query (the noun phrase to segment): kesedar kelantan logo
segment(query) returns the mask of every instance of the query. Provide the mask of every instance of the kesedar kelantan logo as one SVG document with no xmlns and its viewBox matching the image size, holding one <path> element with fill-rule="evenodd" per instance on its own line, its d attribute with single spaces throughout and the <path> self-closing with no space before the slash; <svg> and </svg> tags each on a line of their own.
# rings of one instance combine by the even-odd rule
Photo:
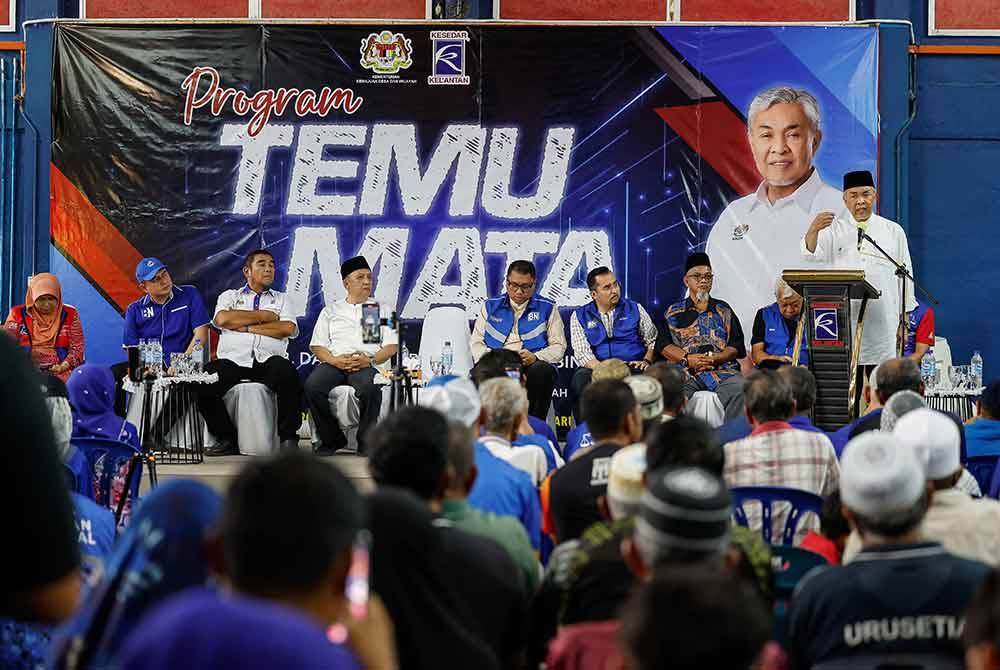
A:
<svg viewBox="0 0 1000 670">
<path fill-rule="evenodd" d="M 378 74 L 397 74 L 400 70 L 409 68 L 412 64 L 412 41 L 401 33 L 396 33 L 386 30 L 379 33 L 371 33 L 367 38 L 362 40 L 360 65 Z"/>
</svg>

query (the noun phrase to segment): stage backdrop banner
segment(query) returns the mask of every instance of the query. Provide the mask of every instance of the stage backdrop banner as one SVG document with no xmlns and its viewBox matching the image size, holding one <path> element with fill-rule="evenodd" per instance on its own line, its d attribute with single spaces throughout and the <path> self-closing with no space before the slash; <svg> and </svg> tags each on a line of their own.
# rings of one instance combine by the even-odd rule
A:
<svg viewBox="0 0 1000 670">
<path fill-rule="evenodd" d="M 754 192 L 762 180 L 747 142 L 746 111 L 756 93 L 779 84 L 810 91 L 818 101 L 823 138 L 812 161 L 823 181 L 837 187 L 845 170 L 875 168 L 877 127 L 877 30 L 869 27 L 441 27 L 430 25 L 311 26 L 207 25 L 93 26 L 57 25 L 51 220 L 52 244 L 120 314 L 140 293 L 132 274 L 140 257 L 155 256 L 166 262 L 176 282 L 197 285 L 211 309 L 222 290 L 242 285 L 241 263 L 252 248 L 271 250 L 279 267 L 276 288 L 286 291 L 301 328 L 289 355 L 304 374 L 313 363 L 308 347 L 314 322 L 324 304 L 344 295 L 338 265 L 351 255 L 364 254 L 376 272 L 376 300 L 416 326 L 435 306 L 460 306 L 472 320 L 486 298 L 503 290 L 504 269 L 512 259 L 533 259 L 539 272 L 536 290 L 568 311 L 589 301 L 585 272 L 601 264 L 614 268 L 625 295 L 644 304 L 659 323 L 666 306 L 682 296 L 682 264 L 690 251 L 705 248 L 712 227 L 729 203 Z M 568 355 L 556 402 L 561 428 L 566 424 L 565 382 L 574 363 Z M 119 341 L 119 329 L 90 327 L 88 336 Z M 742 269 L 718 259 L 715 274 L 738 276 Z M 415 349 L 421 328 L 413 327 L 409 344 Z"/>
</svg>

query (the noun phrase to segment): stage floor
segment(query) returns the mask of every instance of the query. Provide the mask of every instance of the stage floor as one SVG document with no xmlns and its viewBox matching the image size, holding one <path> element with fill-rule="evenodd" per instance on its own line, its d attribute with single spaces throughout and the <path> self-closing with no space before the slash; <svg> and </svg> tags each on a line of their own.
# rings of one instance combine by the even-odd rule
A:
<svg viewBox="0 0 1000 670">
<path fill-rule="evenodd" d="M 174 479 L 196 479 L 223 493 L 243 465 L 255 456 L 223 456 L 221 457 L 205 457 L 204 462 L 200 464 L 157 464 L 157 478 L 161 484 Z M 342 470 L 361 492 L 369 492 L 375 488 L 368 471 L 367 459 L 363 456 L 345 453 L 325 458 Z M 144 473 L 139 495 L 144 495 L 149 489 L 148 473 Z M 301 440 L 300 449 L 310 449 L 308 441 Z"/>
</svg>

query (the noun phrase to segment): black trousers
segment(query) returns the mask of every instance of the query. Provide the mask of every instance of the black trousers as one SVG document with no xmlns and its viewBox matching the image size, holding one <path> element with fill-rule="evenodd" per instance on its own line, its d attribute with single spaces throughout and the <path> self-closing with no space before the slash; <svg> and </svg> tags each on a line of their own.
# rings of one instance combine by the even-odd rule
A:
<svg viewBox="0 0 1000 670">
<path fill-rule="evenodd" d="M 237 430 L 228 414 L 223 399 L 226 392 L 239 383 L 244 382 L 262 383 L 277 395 L 277 421 L 279 440 L 296 439 L 301 422 L 301 384 L 298 373 L 289 360 L 278 356 L 273 356 L 263 363 L 255 360 L 251 368 L 243 367 L 227 359 L 217 359 L 206 364 L 205 371 L 218 374 L 219 380 L 214 384 L 196 384 L 199 408 L 210 432 L 219 440 L 236 441 Z"/>
<path fill-rule="evenodd" d="M 557 369 L 549 363 L 538 358 L 533 364 L 525 368 L 526 389 L 529 403 L 529 414 L 545 421 L 552 401 L 552 395 L 557 379 Z"/>
<path fill-rule="evenodd" d="M 322 446 L 329 449 L 340 449 L 347 445 L 347 439 L 330 405 L 329 394 L 332 389 L 338 386 L 349 385 L 353 387 L 358 398 L 360 413 L 357 437 L 359 453 L 363 453 L 365 440 L 369 431 L 377 421 L 381 410 L 382 388 L 374 384 L 375 368 L 371 367 L 350 374 L 328 363 L 321 363 L 314 368 L 304 384 L 304 394 Z"/>
<path fill-rule="evenodd" d="M 570 389 L 570 395 L 572 406 L 572 411 L 576 425 L 578 425 L 583 421 L 580 410 L 580 400 L 584 389 L 591 383 L 593 370 L 584 366 L 579 366 L 575 372 L 571 380 Z"/>
</svg>

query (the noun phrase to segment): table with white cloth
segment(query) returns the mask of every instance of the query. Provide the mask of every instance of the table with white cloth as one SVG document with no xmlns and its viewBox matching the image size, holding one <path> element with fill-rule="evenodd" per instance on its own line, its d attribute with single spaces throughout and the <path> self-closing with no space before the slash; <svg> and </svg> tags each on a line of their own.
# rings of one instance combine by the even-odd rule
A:
<svg viewBox="0 0 1000 670">
<path fill-rule="evenodd" d="M 202 463 L 204 458 L 204 439 L 205 425 L 197 406 L 197 385 L 215 383 L 218 379 L 218 374 L 200 373 L 164 376 L 136 382 L 128 378 L 123 380 L 123 387 L 129 398 L 126 418 L 138 428 L 143 451 L 152 455 L 159 463 Z M 156 426 L 166 426 L 165 434 L 157 435 Z M 160 416 L 163 411 L 169 412 L 167 416 Z"/>
<path fill-rule="evenodd" d="M 964 422 L 975 416 L 976 410 L 976 403 L 981 394 L 982 390 L 932 389 L 925 391 L 924 397 L 928 406 L 934 409 L 951 413 L 957 416 Z"/>
</svg>

